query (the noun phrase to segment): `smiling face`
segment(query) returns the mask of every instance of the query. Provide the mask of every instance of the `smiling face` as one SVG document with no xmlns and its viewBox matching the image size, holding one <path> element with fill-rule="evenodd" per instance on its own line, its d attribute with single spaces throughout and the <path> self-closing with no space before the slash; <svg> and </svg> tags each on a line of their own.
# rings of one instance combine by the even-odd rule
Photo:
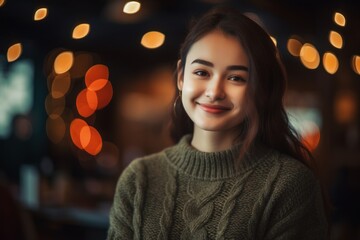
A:
<svg viewBox="0 0 360 240">
<path fill-rule="evenodd" d="M 185 68 L 178 71 L 178 87 L 182 92 L 182 102 L 186 112 L 194 123 L 194 134 L 205 131 L 224 133 L 233 138 L 239 134 L 238 126 L 243 120 L 246 113 L 247 101 L 246 97 L 247 83 L 249 79 L 249 61 L 244 49 L 236 38 L 225 34 L 218 29 L 207 34 L 203 37 L 193 44 L 186 58 Z M 182 67 L 179 61 L 178 68 Z"/>
</svg>

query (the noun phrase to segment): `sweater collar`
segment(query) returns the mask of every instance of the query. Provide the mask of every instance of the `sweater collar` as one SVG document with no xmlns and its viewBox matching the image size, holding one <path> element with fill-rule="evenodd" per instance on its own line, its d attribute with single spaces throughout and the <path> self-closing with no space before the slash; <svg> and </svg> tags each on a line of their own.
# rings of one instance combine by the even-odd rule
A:
<svg viewBox="0 0 360 240">
<path fill-rule="evenodd" d="M 216 152 L 202 152 L 192 147 L 190 143 L 192 136 L 190 135 L 185 135 L 179 142 L 178 144 L 165 150 L 165 153 L 170 163 L 181 172 L 185 173 L 185 174 L 199 179 L 210 180 L 218 180 L 233 177 L 246 171 L 253 167 L 262 158 L 263 158 L 266 152 L 264 147 L 257 147 L 255 151 L 253 150 L 246 154 L 243 159 L 239 159 L 241 145 L 237 144 L 227 150 Z"/>
</svg>

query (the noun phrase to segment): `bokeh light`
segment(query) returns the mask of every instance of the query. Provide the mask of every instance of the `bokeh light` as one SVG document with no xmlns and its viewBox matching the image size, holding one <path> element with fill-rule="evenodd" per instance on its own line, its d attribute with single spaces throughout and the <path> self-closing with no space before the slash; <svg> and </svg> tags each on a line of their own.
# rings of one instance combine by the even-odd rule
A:
<svg viewBox="0 0 360 240">
<path fill-rule="evenodd" d="M 84 23 L 77 25 L 73 30 L 72 34 L 72 38 L 75 39 L 80 39 L 85 37 L 89 34 L 90 30 L 90 25 L 86 23 Z"/>
<path fill-rule="evenodd" d="M 107 66 L 106 65 L 98 64 L 97 64 L 88 69 L 85 75 L 85 83 L 88 88 L 96 81 L 100 79 L 105 80 L 103 79 L 107 80 L 109 77 L 109 70 Z M 98 90 L 105 86 L 106 82 L 102 81 L 101 81 L 93 86 L 96 88 L 92 90 L 98 89 L 96 90 Z M 103 85 L 102 87 L 99 86 Z"/>
<path fill-rule="evenodd" d="M 90 126 L 85 126 L 81 129 L 80 134 L 80 142 L 85 151 L 92 155 L 96 155 L 101 151 L 102 147 L 102 139 L 100 133 L 94 127 Z"/>
<path fill-rule="evenodd" d="M 320 62 L 320 58 L 319 54 L 317 50 L 312 44 L 306 43 L 302 46 L 302 47 L 300 51 L 300 58 L 303 65 L 309 69 L 315 69 L 319 66 Z"/>
<path fill-rule="evenodd" d="M 103 108 L 107 106 L 110 102 L 113 96 L 113 89 L 112 85 L 110 81 L 107 81 L 106 85 L 102 88 L 99 90 L 95 92 L 97 96 L 98 103 L 97 108 L 98 110 Z"/>
<path fill-rule="evenodd" d="M 346 19 L 344 15 L 338 12 L 335 12 L 334 17 L 334 22 L 338 25 L 344 27 L 346 24 Z"/>
<path fill-rule="evenodd" d="M 72 141 L 77 148 L 82 149 L 83 149 L 80 138 L 80 133 L 83 128 L 88 126 L 88 124 L 83 120 L 79 118 L 74 118 L 76 119 L 73 119 L 70 125 L 70 136 Z"/>
<path fill-rule="evenodd" d="M 124 5 L 123 12 L 128 14 L 132 14 L 136 13 L 140 10 L 141 4 L 139 2 L 135 1 L 131 1 L 129 2 L 128 2 Z"/>
<path fill-rule="evenodd" d="M 330 31 L 329 36 L 329 40 L 332 46 L 337 47 L 335 48 L 341 49 L 343 46 L 343 41 L 342 37 L 338 32 L 334 31 Z"/>
<path fill-rule="evenodd" d="M 61 53 L 55 58 L 54 65 L 54 69 L 57 74 L 61 74 L 66 72 L 69 71 L 73 64 L 74 58 L 74 56 L 72 52 L 70 51 L 66 51 Z"/>
<path fill-rule="evenodd" d="M 352 63 L 351 61 L 352 68 L 355 73 L 360 75 L 360 56 L 356 55 L 355 54 L 352 58 Z"/>
<path fill-rule="evenodd" d="M 47 8 L 40 8 L 37 10 L 36 11 L 34 15 L 34 20 L 37 21 L 44 20 L 42 19 L 46 18 L 47 14 L 47 10 L 48 12 Z"/>
<path fill-rule="evenodd" d="M 337 58 L 334 54 L 330 52 L 325 52 L 323 56 L 323 64 L 324 68 L 328 73 L 333 74 L 337 72 L 339 66 L 339 62 Z"/>
<path fill-rule="evenodd" d="M 21 43 L 17 43 L 15 44 L 14 44 L 8 48 L 7 53 L 7 61 L 10 62 L 16 61 L 21 55 L 22 51 L 22 45 Z"/>
<path fill-rule="evenodd" d="M 287 48 L 290 54 L 296 57 L 298 57 L 300 55 L 300 51 L 302 47 L 303 44 L 302 44 L 300 40 L 299 41 L 296 37 L 293 37 L 289 38 L 289 39 L 287 43 Z"/>
<path fill-rule="evenodd" d="M 160 47 L 164 43 L 165 39 L 165 35 L 163 33 L 156 31 L 150 31 L 143 35 L 142 39 L 141 40 L 141 45 L 147 48 L 152 49 Z"/>
<path fill-rule="evenodd" d="M 70 74 L 66 73 L 59 75 L 55 76 L 55 77 L 52 83 L 51 90 L 51 94 L 53 98 L 60 98 L 64 96 L 68 91 L 70 87 L 71 83 L 71 81 Z"/>
<path fill-rule="evenodd" d="M 97 109 L 98 103 L 98 98 L 95 92 L 88 89 L 83 89 L 77 96 L 76 100 L 76 104 L 77 110 L 80 115 L 84 117 L 88 117 L 92 115 L 95 111 Z"/>
</svg>

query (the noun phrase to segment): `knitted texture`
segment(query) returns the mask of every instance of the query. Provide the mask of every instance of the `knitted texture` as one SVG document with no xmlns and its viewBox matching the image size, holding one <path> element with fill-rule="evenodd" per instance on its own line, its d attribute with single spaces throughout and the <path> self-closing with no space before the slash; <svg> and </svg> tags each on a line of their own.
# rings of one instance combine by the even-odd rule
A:
<svg viewBox="0 0 360 240">
<path fill-rule="evenodd" d="M 119 178 L 110 215 L 110 225 L 107 239 L 262 239 L 326 239 L 327 231 L 326 217 L 323 211 L 321 193 L 318 182 L 310 170 L 298 161 L 264 146 L 256 146 L 242 159 L 238 159 L 240 146 L 237 145 L 225 151 L 209 153 L 201 152 L 190 146 L 191 136 L 187 135 L 178 144 L 155 154 L 134 160 L 124 171 Z"/>
</svg>

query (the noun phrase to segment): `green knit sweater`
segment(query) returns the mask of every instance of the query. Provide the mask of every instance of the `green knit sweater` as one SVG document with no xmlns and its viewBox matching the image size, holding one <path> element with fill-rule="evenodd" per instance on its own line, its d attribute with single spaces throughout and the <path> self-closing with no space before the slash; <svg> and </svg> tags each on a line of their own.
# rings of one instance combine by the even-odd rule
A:
<svg viewBox="0 0 360 240">
<path fill-rule="evenodd" d="M 258 147 L 239 161 L 235 161 L 239 155 L 239 145 L 225 151 L 208 153 L 198 151 L 190 146 L 191 135 L 182 138 L 178 144 L 161 152 L 135 160 L 126 168 L 119 178 L 110 215 L 110 225 L 107 239 L 194 239 L 198 240 L 209 239 L 325 239 L 327 234 L 327 225 L 322 202 L 320 187 L 312 172 L 300 162 L 269 148 L 263 147 Z"/>
</svg>

